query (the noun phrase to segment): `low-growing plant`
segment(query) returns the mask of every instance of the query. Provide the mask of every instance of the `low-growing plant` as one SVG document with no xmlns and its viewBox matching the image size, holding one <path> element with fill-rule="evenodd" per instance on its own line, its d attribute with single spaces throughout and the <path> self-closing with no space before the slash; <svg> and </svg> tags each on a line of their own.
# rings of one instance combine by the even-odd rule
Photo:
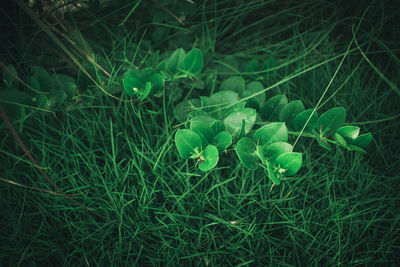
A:
<svg viewBox="0 0 400 267">
<path fill-rule="evenodd" d="M 180 47 L 154 67 L 148 66 L 140 70 L 130 69 L 122 75 L 120 84 L 127 95 L 142 101 L 150 95 L 161 96 L 166 89 L 175 90 L 173 94 L 174 102 L 181 98 L 182 92 L 179 88 L 190 88 L 185 98 L 174 106 L 173 112 L 177 121 L 187 128 L 177 130 L 175 136 L 175 144 L 181 159 L 195 159 L 195 164 L 202 171 L 208 171 L 217 166 L 220 157 L 232 146 L 242 164 L 248 169 L 255 170 L 260 167 L 264 168 L 273 183 L 280 184 L 282 177 L 295 175 L 302 166 L 303 153 L 294 151 L 295 145 L 299 137 L 314 138 L 324 149 L 331 150 L 333 145 L 363 153 L 373 138 L 370 132 L 359 135 L 360 127 L 345 124 L 346 110 L 342 107 L 335 107 L 326 111 L 319 116 L 316 108 L 306 108 L 301 100 L 289 101 L 285 94 L 278 94 L 267 99 L 263 81 L 271 79 L 274 75 L 274 59 L 270 56 L 261 67 L 257 60 L 250 60 L 245 66 L 245 74 L 231 76 L 223 80 L 217 90 L 212 90 L 210 95 L 201 95 L 197 93 L 198 97 L 189 98 L 193 89 L 204 89 L 208 76 L 199 76 L 205 64 L 202 52 L 196 48 L 187 53 Z M 15 68 L 10 64 L 3 74 L 3 80 L 8 89 L 0 92 L 4 103 L 20 103 L 19 108 L 36 101 L 38 107 L 43 108 L 73 100 L 77 90 L 77 83 L 84 83 L 82 76 L 78 74 L 78 81 L 65 74 L 50 74 L 44 69 L 38 66 L 32 67 L 25 86 L 29 94 L 16 89 L 18 81 L 12 73 L 16 74 Z M 298 136 L 294 144 L 289 143 L 289 135 Z M 14 110 L 15 114 L 21 110 Z M 261 73 L 265 76 L 258 77 Z"/>
<path fill-rule="evenodd" d="M 303 153 L 294 151 L 295 144 L 289 144 L 289 135 L 300 137 L 314 138 L 324 149 L 331 150 L 333 145 L 363 153 L 373 138 L 370 133 L 359 135 L 360 128 L 356 126 L 345 125 L 346 113 L 345 108 L 337 107 L 330 109 L 318 116 L 316 108 L 306 108 L 301 100 L 295 100 L 289 101 L 283 93 L 266 99 L 266 90 L 261 81 L 271 79 L 275 73 L 271 70 L 274 66 L 274 57 L 269 57 L 260 69 L 257 60 L 250 60 L 245 67 L 246 72 L 242 76 L 238 75 L 232 76 L 222 81 L 218 90 L 207 96 L 202 95 L 197 98 L 190 98 L 186 97 L 174 107 L 175 118 L 187 128 L 177 130 L 175 136 L 175 144 L 181 159 L 193 159 L 201 171 L 208 171 L 217 166 L 219 158 L 232 145 L 240 161 L 247 169 L 255 170 L 260 167 L 264 168 L 273 183 L 280 184 L 282 177 L 295 175 L 302 166 Z M 124 88 L 128 95 L 135 96 L 142 100 L 152 93 L 156 94 L 164 85 L 163 81 L 172 82 L 181 79 L 200 79 L 198 75 L 202 70 L 204 61 L 202 52 L 198 49 L 194 49 L 187 53 L 181 48 L 175 51 L 154 69 L 146 68 L 139 72 L 128 71 L 124 80 Z M 261 73 L 268 73 L 263 78 L 256 77 Z"/>
</svg>

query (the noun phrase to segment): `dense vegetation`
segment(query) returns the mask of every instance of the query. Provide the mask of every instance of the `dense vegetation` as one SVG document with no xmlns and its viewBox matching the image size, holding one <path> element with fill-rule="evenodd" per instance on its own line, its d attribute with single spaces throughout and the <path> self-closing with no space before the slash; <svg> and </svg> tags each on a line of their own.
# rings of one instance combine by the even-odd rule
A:
<svg viewBox="0 0 400 267">
<path fill-rule="evenodd" d="M 99 1 L 29 1 L 14 0 L 1 7 L 1 66 L 0 103 L 3 110 L 0 128 L 0 212 L 0 266 L 267 266 L 396 265 L 400 259 L 400 145 L 400 108 L 400 29 L 397 25 L 400 9 L 393 1 L 373 1 L 369 6 L 349 1 L 200 1 L 177 0 Z"/>
</svg>

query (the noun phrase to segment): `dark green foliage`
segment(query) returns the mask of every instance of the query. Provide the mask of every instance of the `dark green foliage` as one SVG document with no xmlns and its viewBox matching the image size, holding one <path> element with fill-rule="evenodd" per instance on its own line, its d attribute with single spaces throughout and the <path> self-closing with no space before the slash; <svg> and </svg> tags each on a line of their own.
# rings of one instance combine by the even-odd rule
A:
<svg viewBox="0 0 400 267">
<path fill-rule="evenodd" d="M 96 216 L 61 194 L 31 163 L 4 123 L 0 123 L 0 210 L 0 266 L 381 266 L 396 266 L 399 261 L 399 163 L 398 68 L 399 31 L 396 1 L 374 1 L 367 7 L 362 2 L 302 1 L 139 1 L 100 1 L 73 1 L 70 11 L 68 1 L 42 1 L 33 12 L 53 30 L 60 43 L 47 36 L 47 32 L 12 1 L 2 8 L 2 24 L 7 31 L 2 31 L 2 68 L 13 65 L 18 78 L 3 74 L 0 90 L 0 103 L 8 115 L 15 108 L 19 116 L 9 118 L 20 138 L 52 181 L 72 198 L 103 217 Z M 129 76 L 140 81 L 139 93 L 129 96 L 122 81 Z M 319 118 L 330 109 L 345 110 L 345 121 L 338 115 Z M 40 81 L 44 71 L 31 71 L 32 66 L 40 66 L 53 80 Z M 233 76 L 238 83 L 223 91 L 222 84 Z M 54 85 L 49 91 L 43 89 L 49 83 Z M 65 52 L 59 44 L 64 44 L 71 54 Z M 80 70 L 76 63 L 80 62 L 86 71 Z M 251 114 L 238 115 L 245 109 Z"/>
</svg>

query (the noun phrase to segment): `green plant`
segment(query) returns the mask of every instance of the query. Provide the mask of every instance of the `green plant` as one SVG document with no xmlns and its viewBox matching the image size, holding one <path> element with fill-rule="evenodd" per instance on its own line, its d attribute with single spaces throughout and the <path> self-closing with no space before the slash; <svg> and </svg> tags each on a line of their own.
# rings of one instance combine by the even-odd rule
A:
<svg viewBox="0 0 400 267">
<path fill-rule="evenodd" d="M 175 135 L 175 143 L 180 156 L 184 159 L 194 159 L 202 171 L 208 171 L 216 166 L 220 155 L 228 149 L 232 144 L 241 163 L 248 169 L 255 170 L 260 166 L 265 169 L 269 178 L 276 184 L 280 184 L 282 176 L 292 176 L 298 172 L 302 164 L 302 152 L 293 152 L 294 146 L 289 143 L 289 136 L 305 137 L 314 138 L 324 149 L 331 150 L 331 145 L 336 145 L 347 149 L 365 153 L 365 149 L 372 140 L 372 135 L 368 133 L 359 136 L 360 128 L 355 126 L 345 125 L 346 112 L 343 107 L 335 107 L 318 116 L 316 109 L 306 109 L 301 100 L 294 100 L 289 102 L 286 96 L 282 94 L 276 95 L 266 100 L 266 90 L 262 84 L 263 76 L 259 79 L 255 76 L 240 76 L 236 75 L 225 79 L 221 83 L 218 91 L 206 96 L 202 95 L 197 98 L 187 98 L 175 105 L 174 113 L 177 120 L 186 125 L 189 129 L 179 129 Z M 181 47 L 159 64 L 158 71 L 169 81 L 174 81 L 181 78 L 192 78 L 199 74 L 203 66 L 203 55 L 199 49 L 194 49 L 187 54 Z M 270 56 L 265 62 L 261 72 L 268 71 L 267 80 L 275 74 L 267 69 L 273 67 L 274 61 Z M 258 73 L 258 63 L 252 60 L 247 63 L 245 69 L 252 72 Z M 146 78 L 140 80 L 142 86 Z M 148 92 L 143 93 L 146 97 Z M 247 83 L 245 78 L 249 79 Z"/>
</svg>

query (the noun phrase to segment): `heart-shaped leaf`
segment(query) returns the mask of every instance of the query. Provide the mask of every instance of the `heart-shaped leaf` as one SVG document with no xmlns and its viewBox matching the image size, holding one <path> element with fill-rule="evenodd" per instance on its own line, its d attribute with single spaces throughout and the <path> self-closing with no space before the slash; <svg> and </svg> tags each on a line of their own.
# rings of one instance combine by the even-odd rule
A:
<svg viewBox="0 0 400 267">
<path fill-rule="evenodd" d="M 185 52 L 182 48 L 178 48 L 180 49 L 175 50 L 171 56 L 170 56 L 166 62 L 165 67 L 165 71 L 166 71 L 171 74 L 175 74 L 179 71 L 177 70 L 182 68 L 183 59 L 185 56 Z"/>
<path fill-rule="evenodd" d="M 233 91 L 239 94 L 239 95 L 244 91 L 245 87 L 245 80 L 241 77 L 243 76 L 233 76 L 228 78 L 223 81 L 220 87 L 220 91 L 227 90 Z"/>
<path fill-rule="evenodd" d="M 277 95 L 273 97 L 272 97 L 265 102 L 261 108 L 260 113 L 261 116 L 264 120 L 269 121 L 278 121 L 279 119 L 279 115 L 281 111 L 286 104 L 288 104 L 288 100 L 286 96 L 284 95 Z"/>
<path fill-rule="evenodd" d="M 215 133 L 213 129 L 207 124 L 203 122 L 198 120 L 195 120 L 191 122 L 190 126 L 190 130 L 191 130 L 200 136 L 200 137 L 202 141 L 202 147 L 206 147 L 208 144 L 213 142 L 215 137 Z"/>
<path fill-rule="evenodd" d="M 318 121 L 316 125 L 316 129 L 320 131 L 322 135 L 327 137 L 332 136 L 333 136 L 336 131 L 345 123 L 346 113 L 344 108 L 342 107 L 336 107 L 329 110 L 322 114 Z"/>
<path fill-rule="evenodd" d="M 184 70 L 191 73 L 196 74 L 200 73 L 202 69 L 204 64 L 203 59 L 203 55 L 200 49 L 194 48 L 196 49 L 192 49 L 189 53 L 185 55 L 183 59 L 182 66 L 183 70 Z"/>
<path fill-rule="evenodd" d="M 359 136 L 352 142 L 352 145 L 356 146 L 363 149 L 365 148 L 371 143 L 372 139 L 372 135 L 371 133 L 367 133 Z"/>
<path fill-rule="evenodd" d="M 266 125 L 262 127 L 256 131 L 254 137 L 254 141 L 258 144 L 263 146 L 271 144 L 277 142 L 287 142 L 288 140 L 288 132 L 285 123 L 281 122 L 274 122 L 276 123 L 271 123 Z"/>
<path fill-rule="evenodd" d="M 204 159 L 200 162 L 199 167 L 200 170 L 203 171 L 207 171 L 213 168 L 217 165 L 219 157 L 218 155 L 218 151 L 216 147 L 212 145 L 208 145 L 203 152 L 202 155 Z"/>
<path fill-rule="evenodd" d="M 232 143 L 232 139 L 230 134 L 228 132 L 224 131 L 223 131 L 219 133 L 218 133 L 215 138 L 216 147 L 217 147 L 219 153 L 221 153 L 225 151 Z"/>
<path fill-rule="evenodd" d="M 255 109 L 247 108 L 243 108 L 235 111 L 228 115 L 224 120 L 225 129 L 232 135 L 235 136 L 239 136 L 243 123 L 243 119 L 245 122 L 244 133 L 245 135 L 250 132 L 255 122 L 256 118 L 256 111 Z"/>
<path fill-rule="evenodd" d="M 180 129 L 176 132 L 175 137 L 175 143 L 180 156 L 185 159 L 189 159 L 192 155 L 196 153 L 196 148 L 199 152 L 201 148 L 202 141 L 199 135 L 192 131 L 188 129 Z"/>
<path fill-rule="evenodd" d="M 246 137 L 244 137 L 239 140 L 235 149 L 241 163 L 247 168 L 252 170 L 256 170 L 258 168 L 259 164 L 259 159 L 257 155 L 256 147 L 253 141 Z"/>
<path fill-rule="evenodd" d="M 280 168 L 284 170 L 282 172 L 287 176 L 289 176 L 293 175 L 298 172 L 298 171 L 301 167 L 302 163 L 302 154 L 297 152 L 287 152 L 281 154 L 277 157 L 275 161 L 280 167 Z M 279 169 L 278 172 L 280 172 Z"/>
<path fill-rule="evenodd" d="M 295 118 L 293 124 L 294 130 L 299 131 L 303 129 L 304 125 L 306 125 L 305 129 L 304 130 L 306 132 L 311 132 L 316 126 L 318 119 L 318 115 L 316 111 L 313 114 L 313 109 L 308 109 L 298 114 Z"/>
<path fill-rule="evenodd" d="M 305 110 L 305 108 L 301 100 L 294 100 L 285 105 L 281 111 L 279 116 L 280 120 L 285 122 L 288 127 L 294 127 L 293 123 L 297 115 L 298 115 Z"/>
<path fill-rule="evenodd" d="M 265 151 L 267 159 L 271 162 L 274 162 L 278 156 L 284 153 L 293 151 L 293 147 L 291 144 L 284 142 L 277 142 L 266 146 L 266 147 Z"/>
<path fill-rule="evenodd" d="M 186 121 L 189 115 L 189 113 L 193 111 L 198 109 L 200 106 L 200 100 L 196 99 L 186 99 L 188 100 L 184 100 L 176 105 L 173 110 L 174 115 L 178 122 L 182 123 Z"/>
</svg>

